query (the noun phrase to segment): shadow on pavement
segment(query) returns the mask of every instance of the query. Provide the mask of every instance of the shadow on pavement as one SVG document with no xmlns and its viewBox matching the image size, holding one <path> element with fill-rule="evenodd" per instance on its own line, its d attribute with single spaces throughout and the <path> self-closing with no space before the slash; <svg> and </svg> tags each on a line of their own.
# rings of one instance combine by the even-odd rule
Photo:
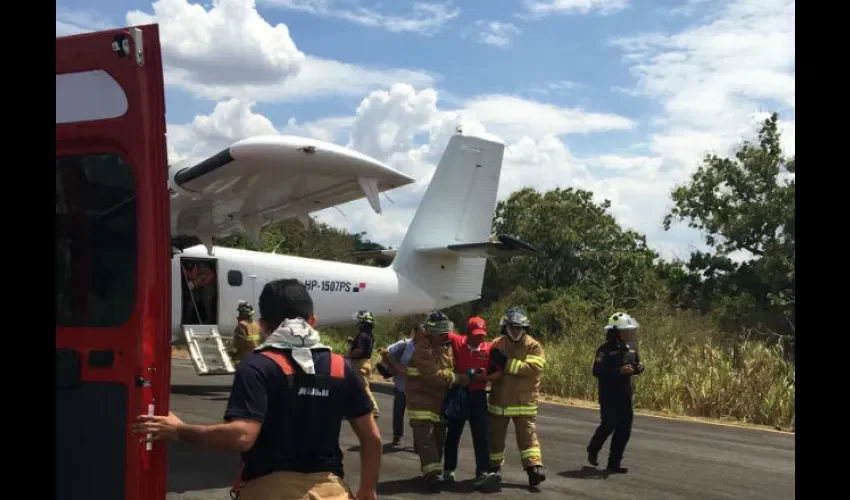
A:
<svg viewBox="0 0 850 500">
<path fill-rule="evenodd" d="M 588 466 L 584 466 L 580 469 L 562 472 L 557 474 L 563 477 L 577 479 L 606 479 L 610 474 L 606 470 Z"/>
<path fill-rule="evenodd" d="M 170 442 L 168 448 L 168 461 L 167 492 L 172 493 L 180 493 L 191 491 L 231 487 L 239 473 L 240 460 L 238 454 L 211 451 L 183 443 L 177 442 Z"/>
<path fill-rule="evenodd" d="M 424 495 L 435 494 L 426 488 L 421 477 L 417 476 L 410 478 L 379 482 L 377 488 L 378 496 L 385 495 L 394 495 L 411 494 Z"/>
<path fill-rule="evenodd" d="M 386 454 L 402 452 L 414 453 L 413 446 L 407 446 L 403 447 L 399 446 L 395 446 L 390 443 L 384 443 L 382 447 L 382 454 Z M 357 444 L 346 449 L 346 451 L 351 452 L 359 452 L 361 447 Z"/>
</svg>

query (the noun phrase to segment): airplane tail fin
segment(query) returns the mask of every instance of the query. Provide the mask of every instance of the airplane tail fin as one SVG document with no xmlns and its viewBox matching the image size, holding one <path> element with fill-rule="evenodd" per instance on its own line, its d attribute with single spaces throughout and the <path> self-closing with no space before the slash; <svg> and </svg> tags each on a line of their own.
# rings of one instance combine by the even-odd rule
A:
<svg viewBox="0 0 850 500">
<path fill-rule="evenodd" d="M 453 135 L 438 165 L 430 183 L 391 265 L 392 269 L 405 280 L 434 299 L 436 308 L 446 307 L 480 298 L 487 256 L 504 252 L 523 252 L 521 247 L 490 242 L 492 223 L 497 201 L 497 195 L 505 148 L 503 144 L 471 136 Z"/>
</svg>

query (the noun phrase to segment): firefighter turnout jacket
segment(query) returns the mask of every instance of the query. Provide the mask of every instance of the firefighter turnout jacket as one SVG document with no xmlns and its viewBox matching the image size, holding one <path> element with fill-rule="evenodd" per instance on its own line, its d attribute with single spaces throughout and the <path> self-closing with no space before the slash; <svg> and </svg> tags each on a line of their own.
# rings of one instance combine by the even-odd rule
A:
<svg viewBox="0 0 850 500">
<path fill-rule="evenodd" d="M 544 351 L 539 342 L 526 333 L 519 341 L 513 342 L 504 335 L 498 337 L 492 342 L 491 350 L 501 350 L 507 359 L 502 376 L 492 384 L 489 402 L 489 412 L 494 415 L 510 417 L 517 416 L 536 416 L 537 412 L 541 375 L 545 365 Z"/>
<path fill-rule="evenodd" d="M 442 422 L 441 409 L 446 394 L 453 384 L 457 383 L 468 384 L 468 376 L 454 373 L 454 363 L 452 351 L 449 346 L 441 347 L 433 347 L 426 338 L 415 344 L 415 349 L 406 369 L 407 378 L 406 383 L 407 408 L 410 420 L 425 420 L 437 423 Z"/>
<path fill-rule="evenodd" d="M 237 361 L 242 361 L 249 355 L 261 344 L 260 328 L 256 321 L 250 320 L 243 320 L 238 322 L 234 332 L 234 337 L 231 352 L 231 357 Z"/>
</svg>

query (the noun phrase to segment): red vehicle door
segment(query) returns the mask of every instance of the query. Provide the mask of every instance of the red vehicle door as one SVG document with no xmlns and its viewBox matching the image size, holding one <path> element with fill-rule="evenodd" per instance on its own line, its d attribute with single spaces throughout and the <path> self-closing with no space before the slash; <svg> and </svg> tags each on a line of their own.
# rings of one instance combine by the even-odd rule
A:
<svg viewBox="0 0 850 500">
<path fill-rule="evenodd" d="M 163 77 L 158 27 L 152 25 L 56 38 L 56 376 L 57 500 L 165 499 L 166 452 L 164 444 L 146 445 L 131 430 L 138 413 L 167 413 L 170 390 L 170 227 Z"/>
</svg>

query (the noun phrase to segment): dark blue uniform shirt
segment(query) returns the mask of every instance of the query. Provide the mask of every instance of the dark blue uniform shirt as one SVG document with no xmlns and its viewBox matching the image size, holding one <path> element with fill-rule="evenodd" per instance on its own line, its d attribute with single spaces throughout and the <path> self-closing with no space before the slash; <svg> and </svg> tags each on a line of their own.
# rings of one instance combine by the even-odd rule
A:
<svg viewBox="0 0 850 500">
<path fill-rule="evenodd" d="M 244 468 L 242 477 L 245 481 L 277 471 L 290 471 L 303 473 L 330 472 L 343 477 L 342 451 L 338 448 L 342 419 L 355 419 L 371 413 L 372 405 L 358 372 L 349 361 L 345 361 L 344 379 L 337 380 L 326 394 L 321 391 L 308 391 L 298 397 L 302 408 L 298 412 L 292 411 L 288 378 L 274 361 L 258 353 L 253 353 L 238 365 L 224 419 L 247 419 L 262 422 L 261 431 L 252 449 L 242 454 Z M 330 350 L 313 351 L 316 374 L 330 374 Z M 316 386 L 315 379 L 305 375 L 300 387 Z M 291 365 L 297 373 L 303 374 L 300 368 L 287 353 Z"/>
</svg>

